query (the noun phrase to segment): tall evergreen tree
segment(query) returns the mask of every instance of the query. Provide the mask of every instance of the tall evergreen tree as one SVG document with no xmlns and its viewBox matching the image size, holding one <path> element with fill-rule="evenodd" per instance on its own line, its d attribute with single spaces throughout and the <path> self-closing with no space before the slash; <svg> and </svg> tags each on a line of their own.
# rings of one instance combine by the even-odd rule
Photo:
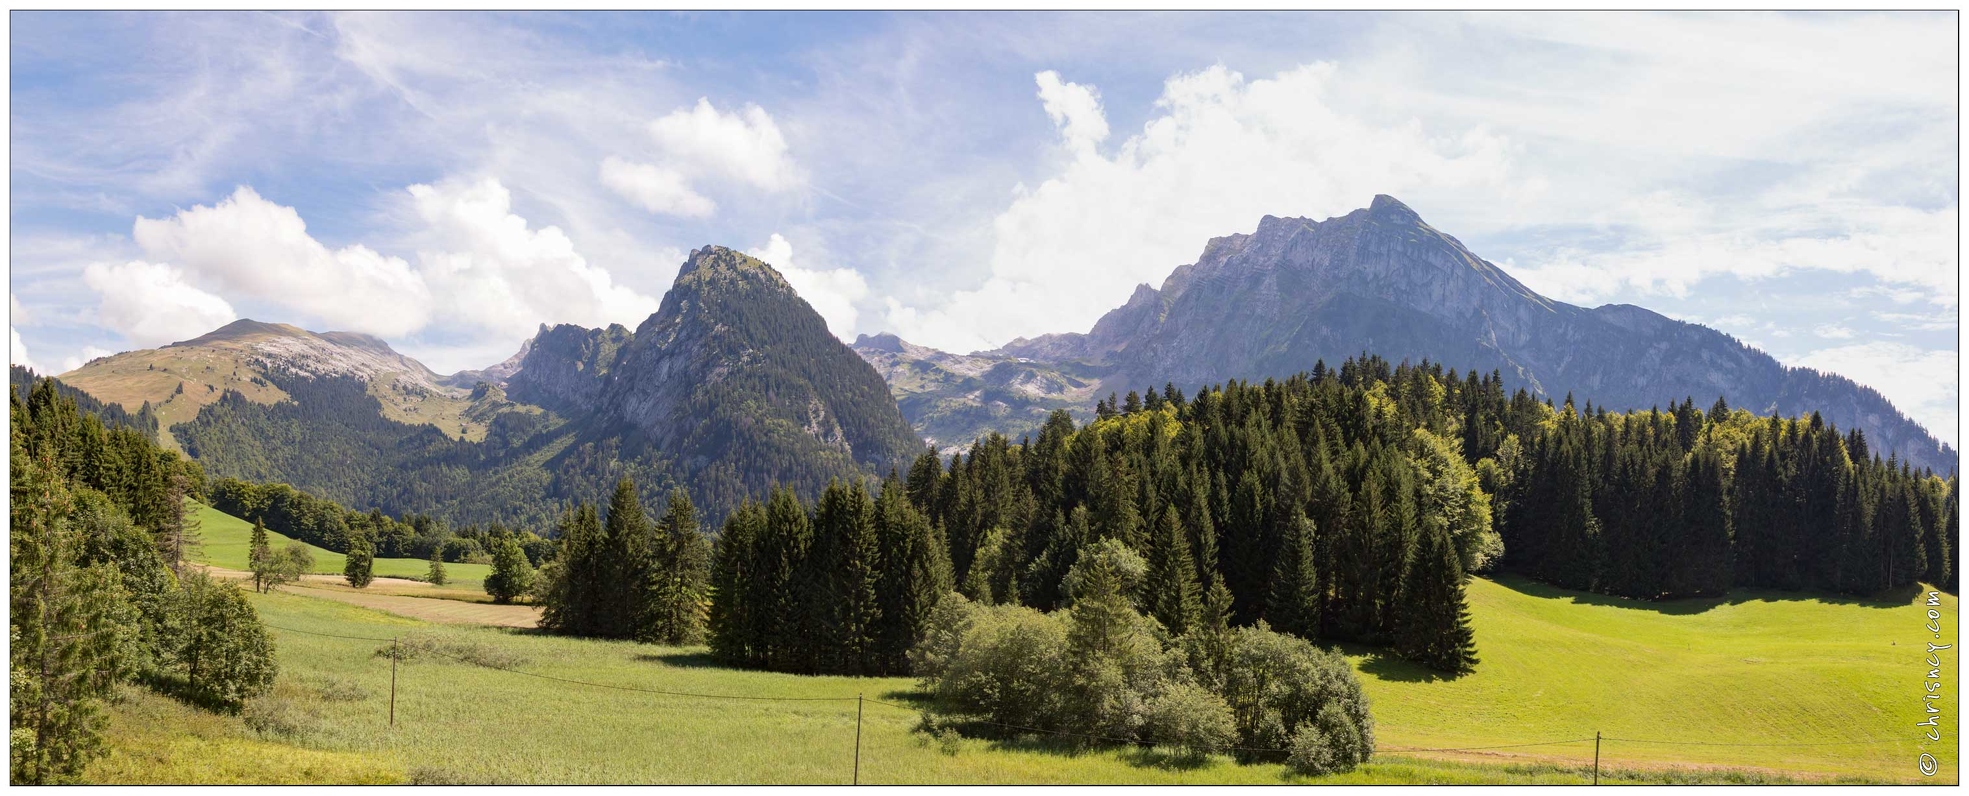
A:
<svg viewBox="0 0 1969 796">
<path fill-rule="evenodd" d="M 637 637 L 642 640 L 671 645 L 695 644 L 703 639 L 708 603 L 710 547 L 697 522 L 695 509 L 686 493 L 679 488 L 671 493 L 665 513 L 658 525 L 655 543 L 649 548 L 645 579 L 641 585 L 646 592 L 638 622 Z"/>
<path fill-rule="evenodd" d="M 606 629 L 600 622 L 606 582 L 602 526 L 594 506 L 590 504 L 575 504 L 564 511 L 558 529 L 559 551 L 556 561 L 558 571 L 552 579 L 544 601 L 540 626 L 558 633 L 582 636 L 602 636 Z"/>
<path fill-rule="evenodd" d="M 1474 668 L 1478 660 L 1465 597 L 1465 584 L 1453 543 L 1442 530 L 1429 530 L 1420 539 L 1402 582 L 1396 623 L 1395 648 L 1398 654 L 1440 671 L 1461 672 Z"/>
<path fill-rule="evenodd" d="M 1150 541 L 1144 596 L 1148 615 L 1158 621 L 1173 635 L 1180 636 L 1196 626 L 1201 619 L 1201 589 L 1196 578 L 1196 564 L 1191 554 L 1188 538 L 1173 506 L 1165 506 Z"/>
<path fill-rule="evenodd" d="M 707 630 L 713 655 L 729 665 L 763 665 L 766 646 L 771 641 L 758 631 L 757 606 L 753 605 L 752 581 L 759 537 L 764 533 L 765 513 L 761 504 L 748 501 L 728 516 L 715 546 L 710 578 L 711 601 L 707 618 Z"/>
<path fill-rule="evenodd" d="M 880 674 L 899 674 L 908 671 L 908 651 L 918 643 L 937 604 L 952 588 L 948 553 L 935 534 L 930 522 L 905 495 L 906 486 L 893 478 L 884 485 L 877 501 L 875 517 L 882 564 L 878 587 L 879 617 L 876 632 L 876 669 Z"/>
<path fill-rule="evenodd" d="M 863 674 L 875 671 L 878 646 L 877 627 L 880 617 L 878 590 L 881 571 L 880 546 L 876 533 L 874 505 L 862 484 L 835 482 L 823 494 L 814 512 L 814 544 L 808 559 L 806 596 L 810 632 L 816 640 L 813 669 L 828 673 Z"/>
<path fill-rule="evenodd" d="M 1305 515 L 1298 515 L 1291 520 L 1287 537 L 1282 540 L 1267 602 L 1266 619 L 1275 630 L 1310 639 L 1316 637 L 1320 627 L 1320 593 L 1315 561 L 1315 526 Z"/>
<path fill-rule="evenodd" d="M 594 568 L 599 577 L 594 620 L 596 635 L 609 638 L 634 638 L 644 610 L 655 529 L 644 510 L 637 490 L 631 479 L 623 478 L 618 482 L 610 500 L 601 535 L 599 556 Z"/>
<path fill-rule="evenodd" d="M 250 532 L 248 561 L 250 570 L 253 574 L 253 584 L 256 592 L 266 593 L 268 577 L 275 562 L 266 528 L 261 521 L 256 519 Z"/>
</svg>

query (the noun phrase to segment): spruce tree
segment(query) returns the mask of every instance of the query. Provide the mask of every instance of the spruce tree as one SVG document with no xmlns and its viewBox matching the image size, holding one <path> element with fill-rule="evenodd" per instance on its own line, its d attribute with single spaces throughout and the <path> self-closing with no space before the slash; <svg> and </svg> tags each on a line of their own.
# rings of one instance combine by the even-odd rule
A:
<svg viewBox="0 0 1969 796">
<path fill-rule="evenodd" d="M 707 631 L 712 654 L 720 660 L 731 665 L 748 666 L 763 664 L 764 650 L 763 639 L 755 638 L 757 606 L 753 605 L 752 579 L 758 539 L 764 532 L 765 514 L 761 505 L 748 500 L 727 517 L 714 549 L 710 577 L 711 600 L 707 618 Z"/>
<path fill-rule="evenodd" d="M 809 662 L 811 670 L 825 673 L 860 674 L 874 671 L 878 647 L 880 547 L 876 532 L 874 505 L 862 484 L 834 482 L 824 491 L 813 515 L 814 542 L 801 578 L 800 592 L 805 603 L 806 632 L 814 639 Z"/>
<path fill-rule="evenodd" d="M 878 591 L 880 612 L 877 633 L 877 669 L 880 674 L 902 674 L 908 670 L 908 652 L 919 642 L 936 604 L 952 589 L 948 553 L 939 542 L 930 523 L 905 495 L 906 486 L 893 479 L 885 483 L 876 504 L 876 517 L 882 567 Z"/>
<path fill-rule="evenodd" d="M 602 528 L 593 505 L 577 504 L 564 511 L 558 527 L 559 552 L 557 558 L 559 572 L 550 582 L 550 588 L 544 599 L 541 627 L 567 635 L 590 636 L 604 635 L 600 624 L 602 592 L 606 585 L 604 581 Z"/>
<path fill-rule="evenodd" d="M 708 603 L 710 545 L 698 526 L 695 509 L 686 493 L 679 489 L 671 492 L 665 513 L 658 524 L 655 543 L 647 554 L 647 575 L 644 584 L 645 593 L 638 630 L 638 639 L 668 645 L 696 644 L 703 639 Z"/>
<path fill-rule="evenodd" d="M 1395 650 L 1401 656 L 1441 671 L 1454 673 L 1472 670 L 1478 661 L 1465 595 L 1465 584 L 1453 543 L 1442 529 L 1429 529 L 1419 540 L 1396 601 Z"/>
<path fill-rule="evenodd" d="M 427 580 L 433 585 L 441 586 L 446 584 L 448 579 L 442 557 L 443 544 L 439 543 L 433 546 L 430 558 Z"/>
<path fill-rule="evenodd" d="M 598 577 L 594 624 L 597 635 L 608 638 L 634 638 L 637 634 L 637 625 L 644 608 L 654 529 L 643 508 L 635 485 L 626 477 L 619 481 L 611 497 L 599 547 L 600 556 L 594 567 Z"/>
<path fill-rule="evenodd" d="M 256 592 L 266 593 L 268 584 L 268 578 L 275 563 L 275 555 L 270 545 L 268 534 L 263 522 L 255 519 L 249 540 L 249 568 L 253 575 L 253 584 Z"/>
<path fill-rule="evenodd" d="M 1320 596 L 1315 559 L 1315 529 L 1313 523 L 1302 514 L 1290 521 L 1288 535 L 1281 543 L 1276 568 L 1272 577 L 1265 618 L 1275 630 L 1311 639 L 1316 637 L 1320 626 Z"/>
<path fill-rule="evenodd" d="M 810 518 L 790 488 L 782 487 L 773 492 L 766 507 L 765 525 L 755 550 L 751 602 L 757 613 L 752 617 L 760 636 L 770 641 L 763 653 L 767 667 L 779 671 L 812 671 L 814 641 L 806 621 L 808 566 L 814 532 Z"/>
<path fill-rule="evenodd" d="M 1158 621 L 1175 637 L 1186 633 L 1201 620 L 1201 589 L 1196 578 L 1196 568 L 1187 537 L 1173 506 L 1165 506 L 1151 538 L 1144 595 L 1148 615 Z"/>
</svg>

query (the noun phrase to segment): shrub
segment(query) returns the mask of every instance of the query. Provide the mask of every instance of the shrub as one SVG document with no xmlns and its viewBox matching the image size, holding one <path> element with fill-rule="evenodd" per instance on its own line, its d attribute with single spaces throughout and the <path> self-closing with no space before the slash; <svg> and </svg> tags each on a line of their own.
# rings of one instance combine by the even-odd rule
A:
<svg viewBox="0 0 1969 796">
<path fill-rule="evenodd" d="M 1223 750 L 1236 742 L 1236 725 L 1230 707 L 1222 698 L 1206 689 L 1189 683 L 1173 683 L 1147 704 L 1145 731 L 1147 739 L 1157 744 L 1174 747 L 1195 758 L 1200 758 L 1212 751 Z"/>
</svg>

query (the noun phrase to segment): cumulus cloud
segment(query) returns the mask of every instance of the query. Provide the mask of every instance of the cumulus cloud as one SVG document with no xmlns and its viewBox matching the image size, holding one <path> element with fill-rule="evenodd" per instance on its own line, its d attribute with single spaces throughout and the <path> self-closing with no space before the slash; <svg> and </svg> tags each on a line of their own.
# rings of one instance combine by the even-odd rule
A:
<svg viewBox="0 0 1969 796">
<path fill-rule="evenodd" d="M 1057 72 L 1050 70 L 1037 74 L 1038 96 L 1047 115 L 1060 130 L 1066 145 L 1077 152 L 1090 150 L 1109 136 L 1109 127 L 1099 102 L 1098 92 L 1093 87 L 1063 81 Z"/>
<path fill-rule="evenodd" d="M 30 358 L 26 347 L 18 331 L 10 323 L 10 336 L 11 340 L 9 364 L 30 368 L 36 368 Z"/>
<path fill-rule="evenodd" d="M 291 308 L 335 328 L 389 336 L 402 335 L 422 328 L 430 319 L 431 293 L 405 260 L 384 255 L 359 244 L 333 250 L 311 237 L 297 210 L 265 200 L 251 188 L 242 186 L 226 199 L 211 206 L 199 205 L 165 219 L 137 218 L 132 238 L 155 261 L 170 262 L 229 295 L 251 298 Z"/>
<path fill-rule="evenodd" d="M 234 320 L 238 315 L 225 299 L 190 284 L 182 270 L 171 265 L 137 260 L 118 265 L 92 264 L 83 269 L 83 282 L 101 297 L 96 316 L 103 325 L 121 334 L 138 347 L 154 347 L 195 337 Z"/>
<path fill-rule="evenodd" d="M 79 355 L 65 358 L 62 368 L 64 373 L 73 371 L 98 358 L 110 356 L 115 352 L 97 346 L 85 345 Z"/>
<path fill-rule="evenodd" d="M 990 273 L 981 285 L 924 308 L 890 300 L 886 324 L 907 339 L 946 349 L 970 350 L 995 346 L 1017 336 L 1086 329 L 1104 312 L 1122 304 L 1137 283 L 1160 283 L 1175 266 L 1193 261 L 1209 238 L 1251 229 L 1264 214 L 1330 217 L 1367 204 L 1373 195 L 1422 189 L 1495 201 L 1527 187 L 1510 179 L 1510 144 L 1480 127 L 1433 134 L 1412 121 L 1380 126 L 1335 111 L 1326 100 L 1338 67 L 1323 62 L 1254 81 L 1221 65 L 1167 80 L 1154 115 L 1108 157 L 1095 150 L 1107 127 L 1093 89 L 1039 74 L 1041 101 L 1072 156 L 1061 172 L 1034 189 L 1022 191 L 994 221 Z"/>
<path fill-rule="evenodd" d="M 1871 387 L 1892 398 L 1896 407 L 1944 442 L 1955 446 L 1958 386 L 1957 353 L 1952 350 L 1926 350 L 1898 342 L 1866 342 L 1815 351 L 1802 358 L 1799 365 L 1839 374 Z"/>
<path fill-rule="evenodd" d="M 814 310 L 827 322 L 830 332 L 844 341 L 852 340 L 857 331 L 859 318 L 858 304 L 869 296 L 869 288 L 863 275 L 851 268 L 811 270 L 796 266 L 792 246 L 780 233 L 773 233 L 764 247 L 747 250 L 747 254 L 773 266 Z"/>
<path fill-rule="evenodd" d="M 577 323 L 593 327 L 619 321 L 632 327 L 657 309 L 657 300 L 616 283 L 607 270 L 590 264 L 576 249 L 572 240 L 556 226 L 533 229 L 526 219 L 512 212 L 512 194 L 496 179 L 413 185 L 409 189 L 417 215 L 426 228 L 417 268 L 432 298 L 431 312 L 450 328 L 486 330 L 525 337 L 540 323 Z"/>
<path fill-rule="evenodd" d="M 681 108 L 651 122 L 647 129 L 658 163 L 649 164 L 611 156 L 602 161 L 600 177 L 603 184 L 626 199 L 653 213 L 701 218 L 713 214 L 717 205 L 697 192 L 692 183 L 704 180 L 726 180 L 768 192 L 782 192 L 798 186 L 804 178 L 789 154 L 786 141 L 770 114 L 756 105 L 748 105 L 736 112 L 721 112 L 703 97 L 692 108 Z"/>
<path fill-rule="evenodd" d="M 709 217 L 717 207 L 713 201 L 695 192 L 684 175 L 672 168 L 633 162 L 610 156 L 600 166 L 600 178 L 603 184 L 638 206 L 653 213 L 695 218 Z"/>
</svg>

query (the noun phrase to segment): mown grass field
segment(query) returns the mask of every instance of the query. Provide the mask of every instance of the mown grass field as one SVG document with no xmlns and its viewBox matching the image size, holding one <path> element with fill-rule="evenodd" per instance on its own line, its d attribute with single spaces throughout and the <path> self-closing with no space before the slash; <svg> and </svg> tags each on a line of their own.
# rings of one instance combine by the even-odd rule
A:
<svg viewBox="0 0 1969 796">
<path fill-rule="evenodd" d="M 194 503 L 196 516 L 201 524 L 202 549 L 198 552 L 202 562 L 233 570 L 249 570 L 251 523 L 202 504 Z M 455 590 L 482 593 L 482 582 L 491 570 L 487 564 L 445 563 L 448 584 Z M 373 564 L 373 574 L 378 577 L 402 577 L 422 579 L 429 573 L 429 561 L 422 559 L 398 558 L 376 558 Z M 315 562 L 312 572 L 340 576 L 346 563 L 346 555 L 308 544 Z M 269 529 L 269 543 L 277 550 L 285 546 L 291 539 Z"/>
<path fill-rule="evenodd" d="M 1877 738 L 1905 738 L 1890 744 L 1789 747 L 1673 746 L 1607 741 L 1601 750 L 1604 782 L 1921 781 L 1914 758 L 1924 748 L 1942 761 L 1936 781 L 1957 782 L 1955 700 L 1946 702 L 1943 744 L 1917 746 L 1926 610 L 1913 604 L 1840 602 L 1751 593 L 1724 600 L 1638 606 L 1526 584 L 1478 580 L 1470 592 L 1483 661 L 1475 674 L 1444 681 L 1373 653 L 1355 654 L 1379 724 L 1380 755 L 1359 771 L 1316 781 L 1342 783 L 1579 783 L 1590 779 L 1591 743 L 1454 753 L 1398 751 L 1404 748 L 1488 746 L 1593 736 L 1729 743 L 1814 743 Z M 785 676 L 716 667 L 701 650 L 560 638 L 512 630 L 435 625 L 299 594 L 278 593 L 251 597 L 269 625 L 336 635 L 441 639 L 455 652 L 537 675 L 669 691 L 843 700 L 789 702 L 709 700 L 593 688 L 426 656 L 400 666 L 396 729 L 387 728 L 390 668 L 377 643 L 273 630 L 283 671 L 274 697 L 250 717 L 215 717 L 145 694 L 116 710 L 113 754 L 90 769 L 91 782 L 379 781 L 569 783 L 846 783 L 854 772 L 854 695 L 907 706 L 916 698 L 913 680 Z M 866 704 L 860 772 L 863 783 L 1305 783 L 1276 765 L 1239 765 L 1222 757 L 1194 767 L 1145 750 L 1076 751 L 1039 738 L 1013 742 L 966 739 L 948 745 L 917 731 L 915 712 Z M 1954 643 L 1956 600 L 1943 596 L 1943 643 Z"/>
</svg>

